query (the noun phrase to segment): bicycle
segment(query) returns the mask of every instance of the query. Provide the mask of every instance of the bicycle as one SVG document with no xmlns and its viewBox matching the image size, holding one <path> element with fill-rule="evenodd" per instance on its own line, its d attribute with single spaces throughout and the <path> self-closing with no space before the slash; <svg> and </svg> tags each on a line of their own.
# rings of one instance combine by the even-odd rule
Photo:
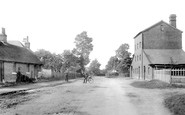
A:
<svg viewBox="0 0 185 115">
<path fill-rule="evenodd" d="M 87 79 L 87 80 L 89 83 L 93 83 L 94 81 L 95 80 L 91 77 L 93 76 L 89 76 Z"/>
</svg>

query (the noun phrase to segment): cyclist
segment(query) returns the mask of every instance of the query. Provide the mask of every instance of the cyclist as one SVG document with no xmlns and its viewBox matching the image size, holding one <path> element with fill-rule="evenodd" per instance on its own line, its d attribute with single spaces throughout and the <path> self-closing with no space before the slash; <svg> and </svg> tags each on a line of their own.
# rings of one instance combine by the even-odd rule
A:
<svg viewBox="0 0 185 115">
<path fill-rule="evenodd" d="M 84 72 L 83 74 L 84 78 L 84 82 L 82 83 L 87 83 L 88 76 L 89 76 L 87 72 Z"/>
</svg>

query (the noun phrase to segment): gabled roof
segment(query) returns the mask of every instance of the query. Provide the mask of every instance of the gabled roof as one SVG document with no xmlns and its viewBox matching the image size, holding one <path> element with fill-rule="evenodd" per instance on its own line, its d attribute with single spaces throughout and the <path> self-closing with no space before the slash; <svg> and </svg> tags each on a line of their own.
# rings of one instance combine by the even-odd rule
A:
<svg viewBox="0 0 185 115">
<path fill-rule="evenodd" d="M 23 47 L 25 46 L 19 41 L 8 41 L 8 43 L 16 46 Z"/>
<path fill-rule="evenodd" d="M 144 49 L 144 53 L 151 64 L 185 64 L 185 52 L 181 49 Z"/>
<path fill-rule="evenodd" d="M 16 46 L 14 45 L 12 45 L 8 43 L 2 42 L 0 42 L 0 61 L 16 62 L 22 63 L 35 64 L 42 64 L 40 60 L 38 59 L 36 55 L 33 54 L 33 52 L 25 48 Z"/>
<path fill-rule="evenodd" d="M 139 35 L 142 33 L 147 31 L 163 23 L 181 32 L 182 32 L 182 31 L 174 27 L 167 23 L 162 20 L 153 25 L 145 29 L 137 34 L 134 38 L 134 39 Z"/>
</svg>

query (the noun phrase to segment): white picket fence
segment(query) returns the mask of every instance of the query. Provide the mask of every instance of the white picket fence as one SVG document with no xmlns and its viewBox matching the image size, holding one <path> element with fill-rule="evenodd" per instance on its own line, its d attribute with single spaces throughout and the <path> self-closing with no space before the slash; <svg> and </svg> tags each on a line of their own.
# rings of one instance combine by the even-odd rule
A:
<svg viewBox="0 0 185 115">
<path fill-rule="evenodd" d="M 163 69 L 159 70 L 154 70 L 154 79 L 158 79 L 165 82 L 170 83 L 183 83 L 181 82 L 185 83 L 185 69 Z"/>
</svg>

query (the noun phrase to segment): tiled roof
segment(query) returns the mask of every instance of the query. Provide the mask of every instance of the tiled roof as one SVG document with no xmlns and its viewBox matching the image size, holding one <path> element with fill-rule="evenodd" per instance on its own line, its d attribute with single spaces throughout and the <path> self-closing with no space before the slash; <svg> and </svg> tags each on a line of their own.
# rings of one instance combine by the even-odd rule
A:
<svg viewBox="0 0 185 115">
<path fill-rule="evenodd" d="M 24 63 L 37 64 L 41 64 L 40 60 L 36 57 L 37 56 L 33 54 L 33 52 L 25 48 L 16 46 L 14 45 L 12 45 L 8 43 L 0 42 L 0 60 L 4 61 L 17 62 Z"/>
<path fill-rule="evenodd" d="M 144 49 L 144 53 L 148 59 L 151 64 L 185 64 L 185 52 L 181 49 Z"/>
</svg>

